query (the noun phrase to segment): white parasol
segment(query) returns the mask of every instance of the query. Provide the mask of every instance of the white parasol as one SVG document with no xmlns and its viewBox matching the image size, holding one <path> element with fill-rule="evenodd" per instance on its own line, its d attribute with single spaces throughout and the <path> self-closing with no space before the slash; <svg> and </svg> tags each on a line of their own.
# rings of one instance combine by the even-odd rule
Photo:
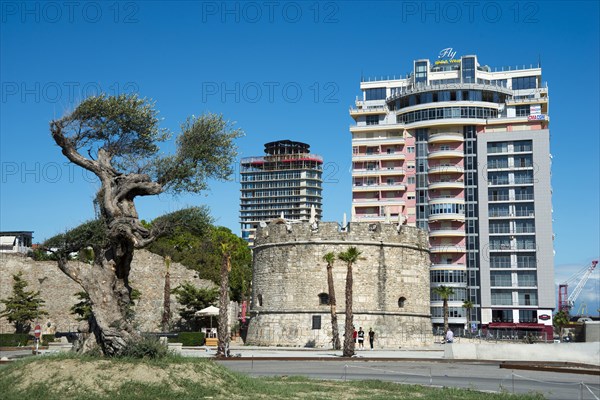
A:
<svg viewBox="0 0 600 400">
<path fill-rule="evenodd" d="M 219 308 L 218 308 L 214 306 L 210 306 L 208 307 L 200 310 L 195 313 L 196 316 L 210 316 L 211 326 L 211 330 L 212 328 L 212 317 L 214 316 L 218 316 L 219 314 Z"/>
</svg>

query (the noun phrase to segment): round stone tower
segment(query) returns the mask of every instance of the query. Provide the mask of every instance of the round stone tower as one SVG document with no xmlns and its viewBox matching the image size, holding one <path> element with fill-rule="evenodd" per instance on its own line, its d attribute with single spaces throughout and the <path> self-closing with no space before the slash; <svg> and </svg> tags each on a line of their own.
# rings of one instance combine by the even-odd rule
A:
<svg viewBox="0 0 600 400">
<path fill-rule="evenodd" d="M 251 310 L 252 318 L 248 331 L 246 344 L 272 346 L 331 347 L 332 335 L 326 265 L 323 256 L 332 251 L 336 256 L 333 271 L 340 339 L 343 343 L 345 312 L 345 285 L 347 265 L 336 257 L 353 245 L 362 253 L 353 267 L 353 321 L 357 331 L 361 326 L 366 333 L 371 327 L 375 332 L 375 348 L 393 348 L 431 344 L 433 340 L 430 312 L 430 292 L 428 238 L 426 232 L 414 227 L 383 223 L 349 223 L 345 230 L 334 222 L 320 222 L 318 227 L 307 222 L 291 223 L 273 222 L 266 227 L 258 229 L 254 246 L 252 303 Z"/>
</svg>

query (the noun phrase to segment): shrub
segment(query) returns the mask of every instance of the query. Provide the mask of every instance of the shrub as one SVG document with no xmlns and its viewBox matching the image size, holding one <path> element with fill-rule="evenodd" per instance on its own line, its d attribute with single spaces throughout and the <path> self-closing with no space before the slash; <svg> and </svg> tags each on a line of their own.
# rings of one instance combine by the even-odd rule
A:
<svg viewBox="0 0 600 400">
<path fill-rule="evenodd" d="M 122 357 L 159 359 L 165 357 L 170 354 L 166 346 L 161 343 L 157 337 L 153 336 L 145 336 L 139 339 L 129 341 L 119 355 Z"/>
<path fill-rule="evenodd" d="M 174 343 L 181 343 L 185 346 L 202 346 L 205 342 L 205 334 L 202 332 L 180 332 L 176 338 L 169 338 L 169 342 Z"/>
<path fill-rule="evenodd" d="M 27 334 L 18 334 L 14 333 L 12 334 L 0 334 L 0 347 L 13 347 L 24 346 L 28 343 L 30 336 Z"/>
<path fill-rule="evenodd" d="M 55 336 L 56 335 L 52 334 L 41 335 L 41 343 L 39 343 L 43 346 L 48 346 L 49 341 L 50 342 L 54 342 L 55 340 Z"/>
</svg>

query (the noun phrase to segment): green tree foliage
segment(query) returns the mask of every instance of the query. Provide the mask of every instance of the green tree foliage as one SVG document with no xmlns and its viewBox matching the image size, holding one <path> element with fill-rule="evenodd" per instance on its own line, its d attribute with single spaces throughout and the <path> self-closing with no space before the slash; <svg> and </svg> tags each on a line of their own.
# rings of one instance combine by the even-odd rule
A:
<svg viewBox="0 0 600 400">
<path fill-rule="evenodd" d="M 233 233 L 227 228 L 210 225 L 208 217 L 203 220 L 199 215 L 196 222 L 177 227 L 173 233 L 160 238 L 147 248 L 149 250 L 162 256 L 170 256 L 174 262 L 178 262 L 191 269 L 197 271 L 199 278 L 210 280 L 216 284 L 220 285 L 221 275 L 220 270 L 222 262 L 222 245 L 227 244 L 231 257 L 231 271 L 229 279 L 232 300 L 239 301 L 248 294 L 249 284 L 252 278 L 252 255 L 245 241 Z"/>
<path fill-rule="evenodd" d="M 215 303 L 217 300 L 219 292 L 218 288 L 206 289 L 198 288 L 189 282 L 185 282 L 171 291 L 176 295 L 177 302 L 182 306 L 179 313 L 182 319 L 182 328 L 195 331 L 199 330 L 203 317 L 195 316 L 196 312 L 201 310 Z"/>
<path fill-rule="evenodd" d="M 78 321 L 89 321 L 92 315 L 92 311 L 91 306 L 89 295 L 84 291 L 79 292 L 74 295 L 80 300 L 75 304 L 70 309 L 71 314 L 76 315 Z"/>
<path fill-rule="evenodd" d="M 31 323 L 37 319 L 48 314 L 42 307 L 46 302 L 39 297 L 40 291 L 27 291 L 25 287 L 29 286 L 22 276 L 22 272 L 13 275 L 13 295 L 1 301 L 5 306 L 4 312 L 0 313 L 0 317 L 5 317 L 10 323 L 14 324 L 17 333 L 28 333 L 31 328 Z"/>
<path fill-rule="evenodd" d="M 101 230 L 91 230 L 104 236 L 103 244 L 93 247 L 94 262 L 88 266 L 70 262 L 69 254 L 81 250 L 93 234 L 89 229 L 80 235 L 65 235 L 54 239 L 63 243 L 54 250 L 59 268 L 82 287 L 90 297 L 93 323 L 90 329 L 105 355 L 117 355 L 129 340 L 139 338 L 139 333 L 128 320 L 129 307 L 133 300 L 129 277 L 134 250 L 146 247 L 173 227 L 161 222 L 174 220 L 167 218 L 154 222 L 150 230 L 140 221 L 134 200 L 141 196 L 153 196 L 165 193 L 176 194 L 188 192 L 198 193 L 206 189 L 211 179 L 226 180 L 231 175 L 237 154 L 234 140 L 243 134 L 219 115 L 211 114 L 188 118 L 181 126 L 181 132 L 176 141 L 176 148 L 173 154 L 162 154 L 160 144 L 171 138 L 171 132 L 160 127 L 160 118 L 153 102 L 131 95 L 108 96 L 101 95 L 86 98 L 71 112 L 50 122 L 50 131 L 53 139 L 70 162 L 96 175 L 100 186 L 93 201 L 100 219 L 89 224 L 100 224 Z"/>
<path fill-rule="evenodd" d="M 563 335 L 563 331 L 565 327 L 569 325 L 570 321 L 568 312 L 562 310 L 557 312 L 554 316 L 553 321 L 553 325 L 557 331 L 562 341 Z"/>
</svg>

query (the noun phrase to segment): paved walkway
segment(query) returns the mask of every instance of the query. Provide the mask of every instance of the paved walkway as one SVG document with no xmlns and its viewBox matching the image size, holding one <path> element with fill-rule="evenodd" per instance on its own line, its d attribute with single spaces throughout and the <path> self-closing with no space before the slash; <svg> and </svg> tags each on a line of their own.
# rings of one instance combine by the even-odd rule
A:
<svg viewBox="0 0 600 400">
<path fill-rule="evenodd" d="M 254 358 L 270 358 L 293 359 L 303 358 L 326 359 L 332 359 L 341 358 L 342 354 L 341 350 L 306 348 L 284 347 L 233 346 L 229 349 L 232 357 Z M 443 345 L 437 345 L 416 349 L 376 349 L 372 351 L 368 349 L 355 351 L 355 358 L 374 359 L 444 359 L 444 350 Z M 201 347 L 183 347 L 181 351 L 181 355 L 193 357 L 214 357 L 216 353 L 216 347 Z"/>
</svg>

